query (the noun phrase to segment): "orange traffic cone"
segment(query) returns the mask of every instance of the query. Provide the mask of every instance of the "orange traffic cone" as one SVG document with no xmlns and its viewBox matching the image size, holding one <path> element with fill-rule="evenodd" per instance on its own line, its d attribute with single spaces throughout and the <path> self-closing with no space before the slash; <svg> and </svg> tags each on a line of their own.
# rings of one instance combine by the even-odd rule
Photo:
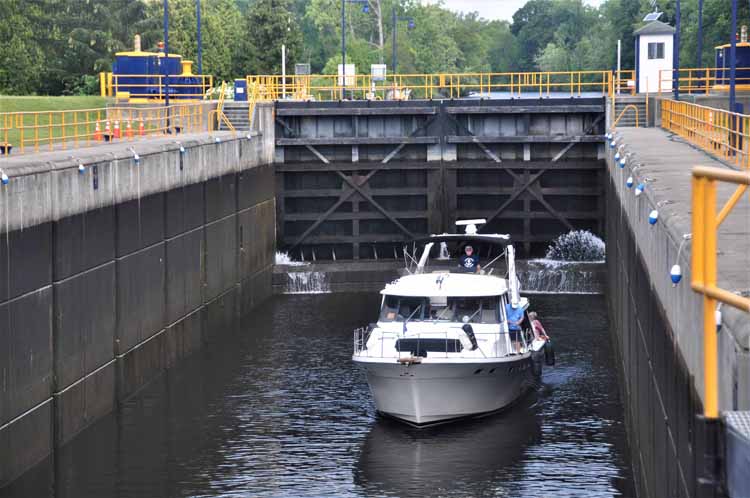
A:
<svg viewBox="0 0 750 498">
<path fill-rule="evenodd" d="M 97 121 L 95 127 L 94 136 L 94 140 L 97 141 L 102 141 L 103 139 L 102 132 L 100 127 L 100 123 L 101 122 Z"/>
<path fill-rule="evenodd" d="M 126 134 L 127 138 L 133 138 L 133 131 L 130 120 L 127 121 L 126 130 Z"/>
<path fill-rule="evenodd" d="M 139 122 L 138 131 L 138 135 L 140 136 L 144 136 L 145 134 L 145 130 L 143 118 L 141 117 Z"/>
<path fill-rule="evenodd" d="M 117 139 L 121 138 L 121 136 L 119 122 L 117 119 L 114 123 L 113 135 L 115 139 Z"/>
<path fill-rule="evenodd" d="M 107 120 L 105 125 L 104 136 L 105 141 L 109 142 L 112 138 L 111 130 L 110 126 L 110 122 L 111 121 Z"/>
</svg>

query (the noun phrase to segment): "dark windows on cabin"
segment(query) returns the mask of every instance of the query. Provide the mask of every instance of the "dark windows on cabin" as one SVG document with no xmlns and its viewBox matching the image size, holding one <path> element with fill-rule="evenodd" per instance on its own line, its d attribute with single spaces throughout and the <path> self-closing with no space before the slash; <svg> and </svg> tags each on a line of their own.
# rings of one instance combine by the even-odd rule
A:
<svg viewBox="0 0 750 498">
<path fill-rule="evenodd" d="M 661 59 L 665 59 L 665 44 L 662 42 L 652 42 L 648 44 L 648 59 L 652 60 Z"/>
<path fill-rule="evenodd" d="M 468 323 L 499 323 L 501 316 L 498 296 L 486 297 L 458 297 L 454 298 L 438 297 L 406 297 L 389 295 L 385 297 L 380 315 L 380 321 L 395 321 L 400 322 L 407 321 L 430 321 L 463 322 L 465 317 Z"/>
</svg>

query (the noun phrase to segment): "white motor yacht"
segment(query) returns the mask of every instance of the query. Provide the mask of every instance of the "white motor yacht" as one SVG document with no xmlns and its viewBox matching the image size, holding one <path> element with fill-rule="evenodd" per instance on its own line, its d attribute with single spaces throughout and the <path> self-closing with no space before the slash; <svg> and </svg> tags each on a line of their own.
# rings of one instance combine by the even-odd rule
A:
<svg viewBox="0 0 750 498">
<path fill-rule="evenodd" d="M 415 242 L 413 253 L 417 253 L 416 243 L 424 244 L 419 260 L 405 248 L 406 274 L 383 288 L 380 314 L 377 323 L 355 331 L 353 360 L 365 370 L 377 410 L 381 413 L 415 425 L 442 423 L 454 419 L 491 413 L 509 406 L 535 384 L 545 358 L 549 364 L 555 363 L 550 343 L 544 340 L 534 340 L 526 313 L 530 302 L 521 295 L 515 272 L 514 249 L 507 234 L 477 234 L 477 226 L 485 220 L 467 220 L 456 224 L 466 226 L 466 233 L 436 235 Z M 458 266 L 445 266 L 446 244 L 457 244 L 461 247 L 466 244 L 500 247 L 498 256 L 482 266 L 481 272 L 466 273 Z M 506 304 L 523 310 L 524 319 L 521 332 L 510 332 L 506 314 Z M 492 265 L 505 259 L 507 273 L 501 276 Z M 441 257 L 431 261 L 431 252 L 439 253 Z"/>
</svg>

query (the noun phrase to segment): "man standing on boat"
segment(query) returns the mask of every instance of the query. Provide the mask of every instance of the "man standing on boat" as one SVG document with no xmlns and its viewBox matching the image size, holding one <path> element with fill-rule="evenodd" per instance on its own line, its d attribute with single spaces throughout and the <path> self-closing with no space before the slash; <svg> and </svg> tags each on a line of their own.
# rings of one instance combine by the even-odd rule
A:
<svg viewBox="0 0 750 498">
<path fill-rule="evenodd" d="M 522 323 L 524 319 L 524 312 L 521 306 L 514 307 L 512 303 L 506 303 L 505 306 L 507 320 L 510 338 L 512 342 L 515 354 L 520 352 L 522 327 Z"/>
<path fill-rule="evenodd" d="M 465 254 L 461 256 L 459 264 L 463 272 L 472 273 L 480 273 L 479 257 L 474 254 L 472 245 L 467 245 L 464 249 Z"/>
</svg>

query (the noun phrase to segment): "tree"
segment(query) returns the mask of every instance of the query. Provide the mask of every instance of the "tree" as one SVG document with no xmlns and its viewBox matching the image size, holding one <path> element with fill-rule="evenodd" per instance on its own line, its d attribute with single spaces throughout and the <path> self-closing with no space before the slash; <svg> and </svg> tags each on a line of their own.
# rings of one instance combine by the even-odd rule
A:
<svg viewBox="0 0 750 498">
<path fill-rule="evenodd" d="M 213 0 L 203 2 L 201 12 L 203 52 L 203 73 L 212 74 L 218 79 L 232 79 L 235 75 L 234 68 L 235 60 L 240 50 L 238 35 L 242 30 L 243 19 L 234 0 Z M 169 35 L 170 53 L 182 55 L 185 60 L 195 60 L 197 53 L 197 21 L 195 0 L 169 0 L 170 30 Z M 158 7 L 152 16 L 157 17 L 162 10 Z"/>
<path fill-rule="evenodd" d="M 38 6 L 18 0 L 4 0 L 5 11 L 3 21 L 0 25 L 0 93 L 19 94 L 25 94 L 37 91 L 40 84 L 40 75 L 39 68 L 45 65 L 44 53 L 34 36 L 34 30 L 33 19 L 41 14 Z"/>
<path fill-rule="evenodd" d="M 281 48 L 284 43 L 287 49 L 287 63 L 292 64 L 297 60 L 300 54 L 302 43 L 301 31 L 291 11 L 291 5 L 289 0 L 257 0 L 247 11 L 244 30 L 246 43 L 242 52 L 238 59 L 238 67 L 243 70 L 243 74 L 281 74 Z"/>
<path fill-rule="evenodd" d="M 508 72 L 520 70 L 519 60 L 520 56 L 520 51 L 518 42 L 511 32 L 509 23 L 502 21 L 494 21 L 487 27 L 487 35 L 489 42 L 487 53 L 488 62 L 493 72 Z"/>
</svg>

